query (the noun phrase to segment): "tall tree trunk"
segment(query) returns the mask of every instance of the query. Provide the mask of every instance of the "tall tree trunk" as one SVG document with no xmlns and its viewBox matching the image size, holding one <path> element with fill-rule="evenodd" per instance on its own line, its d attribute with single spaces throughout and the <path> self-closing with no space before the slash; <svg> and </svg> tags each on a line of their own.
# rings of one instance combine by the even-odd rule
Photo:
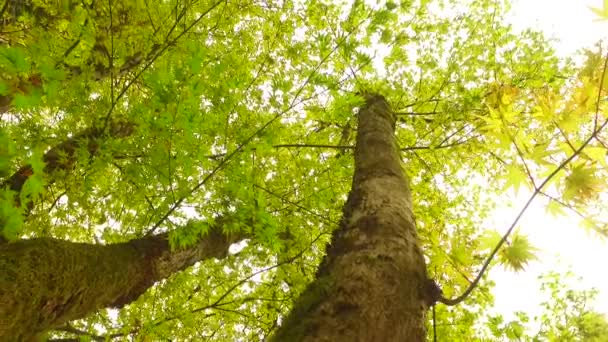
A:
<svg viewBox="0 0 608 342">
<path fill-rule="evenodd" d="M 137 239 L 124 243 L 108 245 L 97 245 L 71 242 L 49 238 L 39 238 L 0 245 L 0 341 L 33 341 L 46 331 L 62 325 L 71 320 L 82 318 L 104 307 L 121 307 L 136 299 L 156 282 L 201 260 L 212 258 L 222 258 L 226 256 L 230 245 L 244 237 L 232 235 L 229 239 L 217 229 L 213 229 L 195 247 L 171 252 L 166 234 Z"/>
<path fill-rule="evenodd" d="M 302 295 L 274 337 L 274 341 L 376 341 L 380 342 L 397 341 L 423 341 L 425 337 L 425 313 L 432 301 L 428 294 L 430 284 L 427 279 L 425 263 L 418 241 L 412 209 L 412 201 L 408 181 L 402 169 L 394 135 L 395 116 L 386 100 L 381 95 L 369 95 L 358 114 L 358 133 L 355 152 L 355 171 L 351 190 L 344 208 L 341 226 L 334 234 L 326 255 L 317 272 L 317 278 Z"/>
</svg>

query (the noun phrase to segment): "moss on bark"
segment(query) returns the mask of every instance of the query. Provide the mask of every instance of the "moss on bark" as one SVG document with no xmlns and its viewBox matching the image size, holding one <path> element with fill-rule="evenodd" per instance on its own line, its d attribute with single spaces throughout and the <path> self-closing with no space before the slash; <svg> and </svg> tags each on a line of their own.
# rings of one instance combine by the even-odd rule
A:
<svg viewBox="0 0 608 342">
<path fill-rule="evenodd" d="M 426 274 L 425 263 L 419 245 L 414 222 L 409 184 L 401 167 L 394 135 L 395 117 L 383 96 L 371 95 L 366 98 L 366 103 L 359 112 L 358 134 L 355 152 L 355 171 L 352 188 L 344 208 L 343 222 L 334 233 L 326 255 L 318 270 L 316 280 L 311 283 L 274 337 L 272 341 L 425 341 L 424 317 L 428 304 L 425 295 Z"/>
<path fill-rule="evenodd" d="M 69 321 L 83 317 L 105 307 L 121 307 L 136 299 L 157 281 L 183 269 L 198 261 L 213 257 L 218 258 L 226 256 L 230 244 L 241 239 L 241 236 L 226 237 L 214 229 L 196 245 L 190 248 L 176 251 L 170 250 L 166 235 L 153 236 L 111 245 L 100 245 L 77 243 L 49 238 L 40 238 L 0 244 L 0 341 L 23 341 L 34 340 L 46 331 L 64 324 Z"/>
</svg>

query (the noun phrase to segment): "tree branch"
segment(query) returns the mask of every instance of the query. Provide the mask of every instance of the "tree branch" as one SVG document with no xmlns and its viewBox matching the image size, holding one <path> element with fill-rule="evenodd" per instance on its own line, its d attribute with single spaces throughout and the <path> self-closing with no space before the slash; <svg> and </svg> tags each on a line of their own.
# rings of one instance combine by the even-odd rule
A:
<svg viewBox="0 0 608 342">
<path fill-rule="evenodd" d="M 552 171 L 534 191 L 516 217 L 506 232 L 489 255 L 483 265 L 477 276 L 473 282 L 461 295 L 453 299 L 446 298 L 441 295 L 438 301 L 447 305 L 455 305 L 460 303 L 466 299 L 475 288 L 488 268 L 492 260 L 506 241 L 523 215 L 536 197 L 540 194 L 543 189 L 555 175 L 563 169 L 581 153 L 585 147 L 591 143 L 596 137 L 608 124 L 608 118 L 600 125 L 595 127 L 592 133 L 573 154 L 560 163 L 558 167 Z M 599 99 L 596 103 L 595 115 L 599 116 Z M 605 57 L 607 61 L 604 65 L 603 74 L 605 74 L 608 66 L 608 55 Z M 602 81 L 599 86 L 598 99 L 601 95 L 603 85 Z"/>
<path fill-rule="evenodd" d="M 44 170 L 45 174 L 50 175 L 60 170 L 67 171 L 72 169 L 77 161 L 77 157 L 76 153 L 78 149 L 85 148 L 90 155 L 96 155 L 99 151 L 100 144 L 99 140 L 106 135 L 102 129 L 95 127 L 91 127 L 53 147 L 44 154 L 43 159 L 45 166 Z M 17 206 L 21 205 L 19 198 L 19 194 L 28 178 L 33 175 L 34 171 L 31 164 L 28 164 L 23 166 L 16 172 L 0 184 L 0 188 L 7 188 L 17 193 L 15 200 Z M 112 122 L 109 132 L 109 136 L 117 138 L 130 136 L 134 131 L 135 127 L 132 123 L 124 121 Z"/>
<path fill-rule="evenodd" d="M 0 304 L 0 340 L 30 340 L 42 332 L 64 326 L 68 321 L 81 318 L 102 308 L 109 307 L 119 308 L 135 300 L 156 282 L 188 267 L 199 261 L 214 258 L 221 259 L 227 256 L 230 245 L 247 237 L 246 233 L 236 233 L 226 236 L 221 232 L 221 223 L 217 223 L 195 246 L 171 251 L 167 233 L 133 240 L 123 243 L 105 245 L 78 243 L 50 238 L 38 238 L 0 245 Z"/>
</svg>

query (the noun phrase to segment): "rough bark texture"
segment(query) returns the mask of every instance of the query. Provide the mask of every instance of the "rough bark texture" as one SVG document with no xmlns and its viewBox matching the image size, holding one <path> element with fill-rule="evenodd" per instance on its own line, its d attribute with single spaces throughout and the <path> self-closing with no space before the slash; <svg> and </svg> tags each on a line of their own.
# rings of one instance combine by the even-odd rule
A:
<svg viewBox="0 0 608 342">
<path fill-rule="evenodd" d="M 358 133 L 355 154 L 355 172 L 351 191 L 344 208 L 343 220 L 327 249 L 327 253 L 317 273 L 317 279 L 307 288 L 275 336 L 273 341 L 376 341 L 380 342 L 401 341 L 425 341 L 424 317 L 428 307 L 426 267 L 416 233 L 409 185 L 401 166 L 394 134 L 395 117 L 385 99 L 378 95 L 368 96 L 358 115 Z"/>
<path fill-rule="evenodd" d="M 84 317 L 104 307 L 121 307 L 135 300 L 157 281 L 204 259 L 226 257 L 229 245 L 243 238 L 239 236 L 226 237 L 217 230 L 213 230 L 194 247 L 177 251 L 170 251 L 166 235 L 159 235 L 111 245 L 97 245 L 71 242 L 49 238 L 39 238 L 0 245 L 0 341 L 28 341 L 38 339 L 47 330 L 60 326 L 68 321 Z"/>
</svg>

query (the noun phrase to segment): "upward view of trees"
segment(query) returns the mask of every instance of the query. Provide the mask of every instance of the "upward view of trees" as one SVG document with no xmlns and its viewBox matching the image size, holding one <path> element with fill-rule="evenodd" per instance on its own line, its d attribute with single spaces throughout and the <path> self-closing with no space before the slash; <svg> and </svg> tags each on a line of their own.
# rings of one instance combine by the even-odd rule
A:
<svg viewBox="0 0 608 342">
<path fill-rule="evenodd" d="M 531 318 L 520 312 L 513 322 L 487 313 L 494 303 L 488 271 L 497 264 L 520 272 L 535 257 L 535 247 L 517 229 L 518 220 L 532 201 L 545 201 L 549 215 L 574 214 L 599 238 L 608 235 L 604 188 L 608 177 L 608 130 L 605 47 L 585 52 L 583 64 L 559 59 L 540 32 L 515 32 L 501 20 L 508 3 L 486 0 L 359 1 L 139 0 L 28 1 L 4 0 L 0 12 L 0 341 L 424 341 L 520 340 L 605 341 L 608 337 L 607 319 L 589 308 L 595 291 L 563 290 L 563 276 L 551 272 L 540 281 L 547 296 L 541 317 Z M 484 224 L 493 208 L 513 190 L 532 194 L 504 236 Z"/>
</svg>

